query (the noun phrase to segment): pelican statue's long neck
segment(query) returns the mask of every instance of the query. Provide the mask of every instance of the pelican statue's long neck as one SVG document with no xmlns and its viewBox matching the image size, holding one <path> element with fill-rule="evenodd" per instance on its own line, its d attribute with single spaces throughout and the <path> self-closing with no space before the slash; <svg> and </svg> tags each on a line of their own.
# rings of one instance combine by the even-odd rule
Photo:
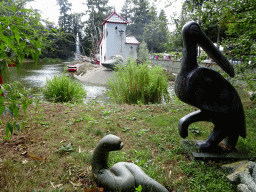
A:
<svg viewBox="0 0 256 192">
<path fill-rule="evenodd" d="M 181 69 L 177 76 L 175 86 L 175 92 L 179 99 L 183 101 L 183 102 L 187 102 L 188 100 L 188 95 L 186 94 L 186 90 L 188 85 L 189 77 L 192 73 L 191 72 L 198 68 L 197 59 L 197 44 L 188 40 L 187 42 L 184 38 L 184 45 L 183 54 L 182 58 Z"/>
<path fill-rule="evenodd" d="M 198 67 L 197 60 L 197 44 L 190 42 L 184 42 L 183 56 L 182 65 L 181 63 L 181 68 L 182 72 L 187 74 L 188 73 L 192 71 L 196 68 Z"/>
</svg>

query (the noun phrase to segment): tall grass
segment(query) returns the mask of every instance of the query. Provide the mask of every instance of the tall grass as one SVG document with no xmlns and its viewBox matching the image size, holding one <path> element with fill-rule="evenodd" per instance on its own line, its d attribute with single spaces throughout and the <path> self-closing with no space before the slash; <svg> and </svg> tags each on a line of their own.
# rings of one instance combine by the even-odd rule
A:
<svg viewBox="0 0 256 192">
<path fill-rule="evenodd" d="M 69 77 L 63 74 L 59 75 L 55 75 L 52 79 L 47 79 L 45 87 L 42 90 L 43 93 L 46 99 L 51 101 L 58 102 L 71 102 L 80 101 L 86 96 L 86 92 L 81 84 L 77 82 L 75 82 Z"/>
<path fill-rule="evenodd" d="M 110 90 L 107 94 L 109 95 L 111 99 L 118 103 L 138 104 L 139 103 L 143 104 L 154 103 L 160 103 L 161 99 L 169 100 L 169 94 L 167 90 L 168 88 L 168 80 L 166 75 L 164 75 L 164 70 L 159 66 L 149 67 L 148 63 L 137 65 L 136 60 L 128 59 L 126 64 L 122 67 L 123 66 L 117 66 L 117 70 L 114 73 L 114 78 L 109 80 Z"/>
</svg>

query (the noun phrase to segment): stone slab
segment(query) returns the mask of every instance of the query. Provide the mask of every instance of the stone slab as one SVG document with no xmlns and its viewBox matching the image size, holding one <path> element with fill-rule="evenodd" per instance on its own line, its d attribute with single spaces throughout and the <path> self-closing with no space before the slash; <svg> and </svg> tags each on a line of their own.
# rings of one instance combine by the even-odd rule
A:
<svg viewBox="0 0 256 192">
<path fill-rule="evenodd" d="M 191 158 L 193 160 L 200 160 L 207 161 L 212 160 L 216 161 L 225 160 L 223 161 L 231 160 L 235 161 L 239 160 L 243 160 L 245 159 L 250 160 L 254 158 L 250 156 L 239 151 L 236 151 L 226 152 L 221 149 L 221 147 L 217 150 L 213 152 L 209 153 L 210 152 L 201 152 L 199 148 L 195 145 L 195 144 L 200 141 L 192 140 L 183 140 L 182 139 L 181 144 L 184 149 L 188 154 Z"/>
</svg>

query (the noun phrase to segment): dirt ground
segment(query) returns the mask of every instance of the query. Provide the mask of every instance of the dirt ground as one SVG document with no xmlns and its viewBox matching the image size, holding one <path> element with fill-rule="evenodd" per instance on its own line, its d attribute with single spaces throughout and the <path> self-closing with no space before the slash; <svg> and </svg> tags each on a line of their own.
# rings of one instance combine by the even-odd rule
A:
<svg viewBox="0 0 256 192">
<path fill-rule="evenodd" d="M 80 63 L 74 64 L 78 67 L 78 71 L 73 74 L 74 77 L 83 82 L 86 82 L 91 84 L 100 85 L 107 85 L 107 81 L 114 76 L 113 73 L 113 71 L 106 68 L 102 66 L 89 63 L 90 62 L 83 62 L 85 63 Z"/>
</svg>

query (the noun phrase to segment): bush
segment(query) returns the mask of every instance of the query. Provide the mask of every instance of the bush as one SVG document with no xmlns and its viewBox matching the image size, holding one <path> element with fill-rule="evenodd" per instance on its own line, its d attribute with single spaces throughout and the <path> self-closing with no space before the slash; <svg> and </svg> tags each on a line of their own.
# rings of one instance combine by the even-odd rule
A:
<svg viewBox="0 0 256 192">
<path fill-rule="evenodd" d="M 68 77 L 63 74 L 61 75 L 55 75 L 51 80 L 47 79 L 45 87 L 42 90 L 43 93 L 46 99 L 51 101 L 58 102 L 71 102 L 80 101 L 86 96 L 86 92 L 83 87 L 83 85 L 77 82 L 75 82 L 70 78 L 72 77 Z"/>
<path fill-rule="evenodd" d="M 145 43 L 144 39 L 141 44 L 139 46 L 138 61 L 139 59 L 142 63 L 149 62 L 149 52 L 147 48 L 147 43 Z"/>
<path fill-rule="evenodd" d="M 168 91 L 167 92 L 168 86 L 168 82 L 167 77 L 164 73 L 164 69 L 159 66 L 150 67 L 146 64 L 140 64 L 138 67 L 135 60 L 128 59 L 126 64 L 122 67 L 121 65 L 117 66 L 117 71 L 114 72 L 114 78 L 109 80 L 110 90 L 107 94 L 109 95 L 111 99 L 119 103 L 137 104 L 140 103 L 144 104 L 153 103 L 159 103 L 164 98 L 167 102 L 170 97 Z"/>
<path fill-rule="evenodd" d="M 42 61 L 42 63 L 48 63 L 46 64 L 56 63 L 60 63 L 63 61 L 61 59 L 57 58 L 43 58 Z"/>
</svg>

